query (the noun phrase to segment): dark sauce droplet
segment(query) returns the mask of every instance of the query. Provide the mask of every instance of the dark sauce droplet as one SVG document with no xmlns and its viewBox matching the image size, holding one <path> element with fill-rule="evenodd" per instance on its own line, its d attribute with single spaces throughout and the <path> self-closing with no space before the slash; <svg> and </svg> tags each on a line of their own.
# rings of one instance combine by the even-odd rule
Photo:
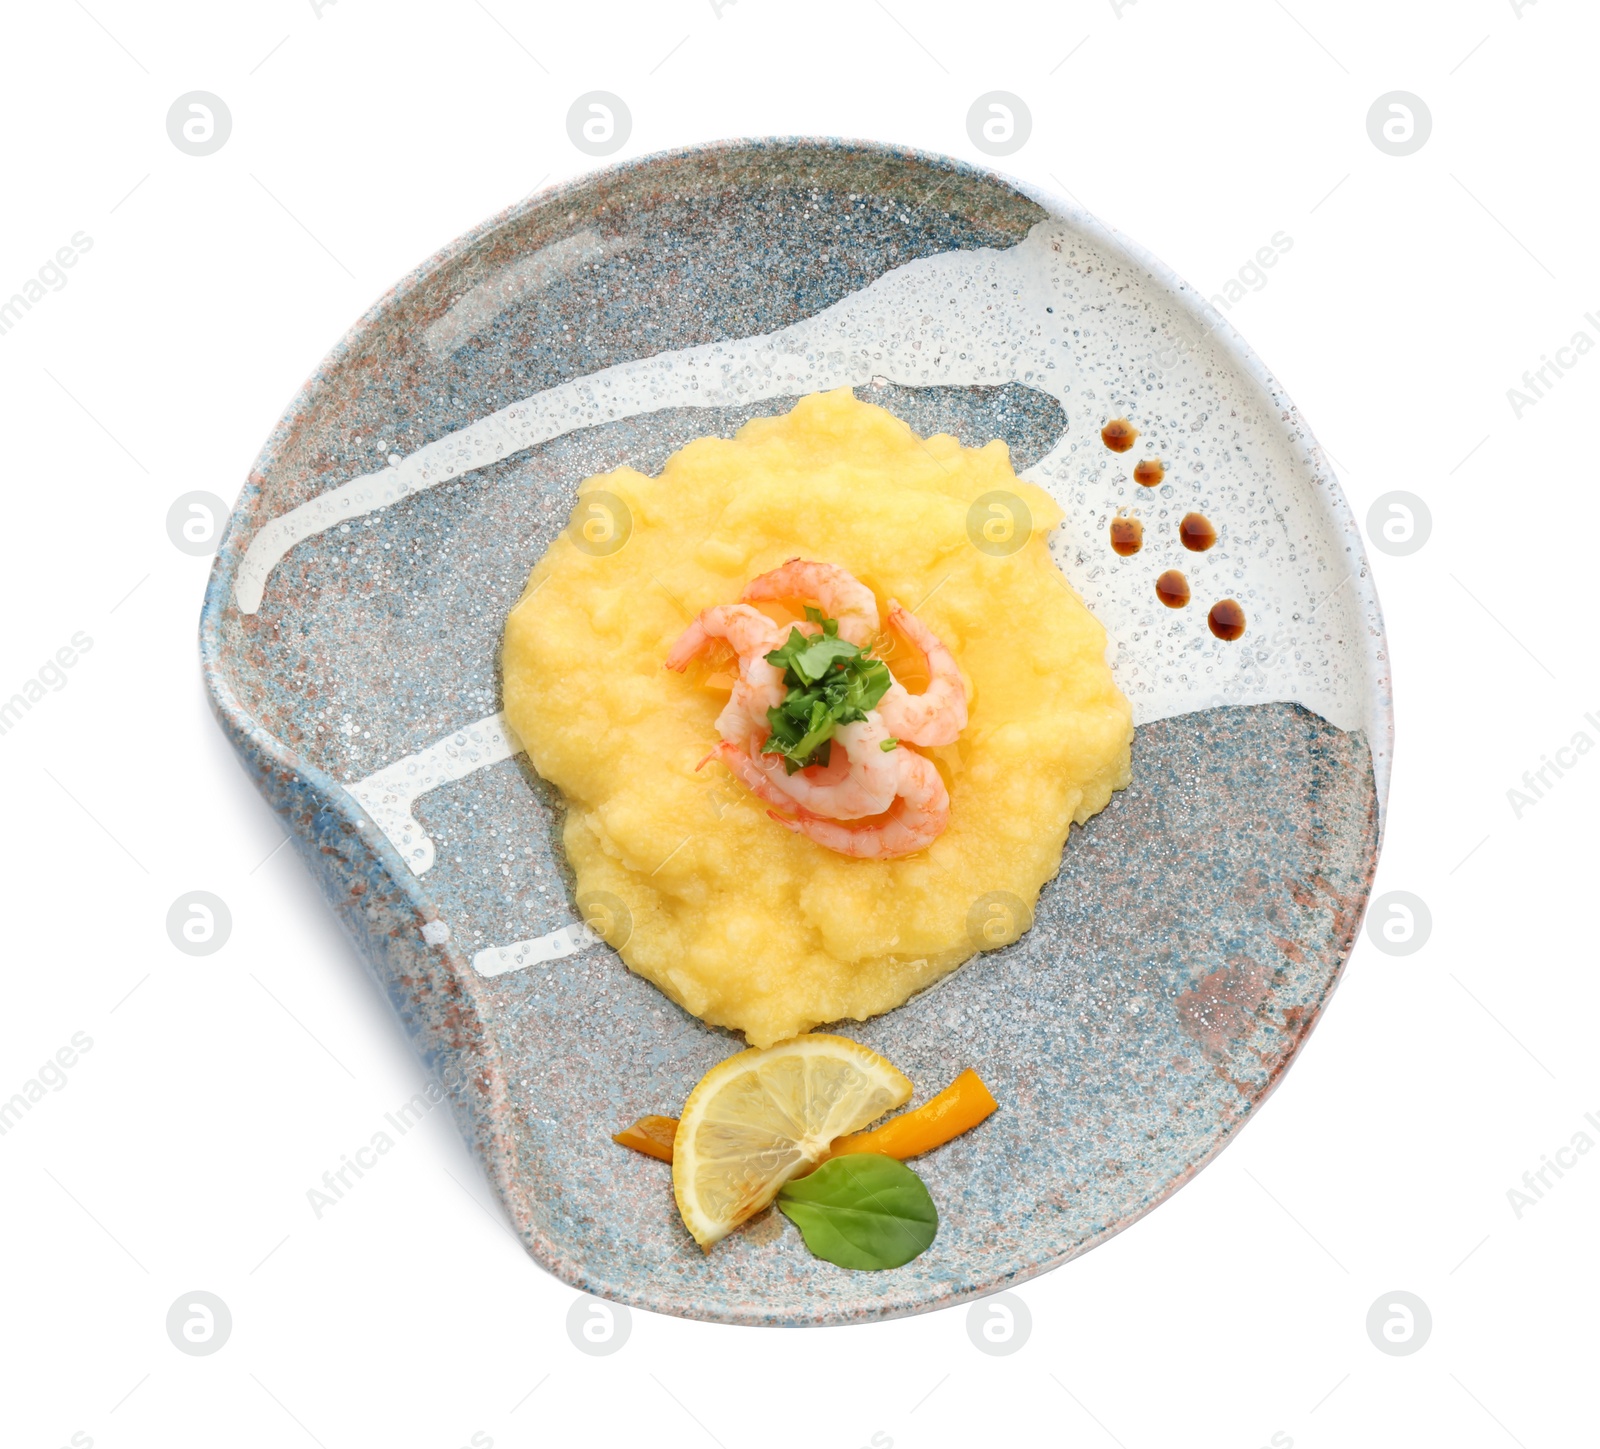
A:
<svg viewBox="0 0 1600 1449">
<path fill-rule="evenodd" d="M 1189 603 L 1191 595 L 1188 583 L 1184 575 L 1178 570 L 1167 570 L 1160 575 L 1155 586 L 1157 595 L 1163 604 L 1171 608 L 1181 608 Z"/>
<path fill-rule="evenodd" d="M 1208 623 L 1212 634 L 1223 641 L 1235 641 L 1245 633 L 1246 622 L 1243 608 L 1234 599 L 1224 599 L 1213 605 L 1208 616 Z"/>
<path fill-rule="evenodd" d="M 1165 472 L 1164 463 L 1159 459 L 1145 459 L 1135 466 L 1133 476 L 1138 484 L 1148 487 L 1155 487 L 1163 481 Z"/>
<path fill-rule="evenodd" d="M 1139 552 L 1142 546 L 1143 536 L 1143 525 L 1137 518 L 1117 517 L 1112 520 L 1110 527 L 1110 538 L 1111 546 L 1116 553 L 1122 556 L 1130 556 Z"/>
<path fill-rule="evenodd" d="M 1179 525 L 1180 537 L 1183 546 L 1190 551 L 1205 552 L 1217 542 L 1218 536 L 1216 529 L 1202 514 L 1191 512 L 1184 516 Z"/>
<path fill-rule="evenodd" d="M 1106 423 L 1101 430 L 1102 440 L 1106 447 L 1117 453 L 1124 453 L 1130 450 L 1139 435 L 1127 419 L 1115 419 Z"/>
</svg>

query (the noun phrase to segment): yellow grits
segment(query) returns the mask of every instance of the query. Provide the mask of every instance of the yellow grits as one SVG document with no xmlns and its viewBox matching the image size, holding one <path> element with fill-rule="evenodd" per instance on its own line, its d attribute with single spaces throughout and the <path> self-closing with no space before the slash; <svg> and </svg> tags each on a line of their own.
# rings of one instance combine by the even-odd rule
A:
<svg viewBox="0 0 1600 1449">
<path fill-rule="evenodd" d="M 1056 568 L 1045 541 L 1062 514 L 1045 492 L 1015 477 L 1004 442 L 967 450 L 947 434 L 921 440 L 904 422 L 842 390 L 803 398 L 788 415 L 751 421 L 731 440 L 700 438 L 675 453 L 655 479 L 626 468 L 584 481 L 571 528 L 543 556 L 507 623 L 502 661 L 505 711 L 538 773 L 561 789 L 568 807 L 563 836 L 581 904 L 631 967 L 696 1016 L 766 1046 L 826 1022 L 881 1014 L 954 969 L 982 946 L 1004 944 L 1027 922 L 1041 885 L 1057 871 L 1070 824 L 1085 822 L 1129 781 L 1132 712 L 1105 663 L 1106 634 Z M 726 698 L 726 663 L 695 664 L 682 676 L 662 667 L 666 652 L 700 609 L 737 600 L 746 581 L 796 556 L 838 564 L 875 590 L 881 611 L 891 596 L 913 610 L 953 652 L 969 688 L 969 725 L 954 745 L 929 750 L 951 794 L 949 828 L 924 852 L 887 862 L 845 858 L 785 829 L 719 764 L 695 767 L 719 739 L 713 723 Z M 969 537 L 969 508 L 996 490 L 1023 499 L 1032 515 L 1032 538 L 1007 556 L 981 550 Z M 916 651 L 890 634 L 886 659 L 914 692 L 921 688 Z M 975 515 L 1005 547 L 1006 514 L 984 504 Z M 597 492 L 623 500 L 632 522 L 623 545 L 607 535 L 621 513 Z"/>
</svg>

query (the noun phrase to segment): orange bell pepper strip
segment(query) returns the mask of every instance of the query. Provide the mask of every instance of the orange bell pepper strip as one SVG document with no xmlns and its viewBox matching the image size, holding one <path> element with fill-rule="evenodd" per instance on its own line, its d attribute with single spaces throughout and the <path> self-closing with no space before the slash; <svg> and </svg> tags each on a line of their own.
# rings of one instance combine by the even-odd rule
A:
<svg viewBox="0 0 1600 1449">
<path fill-rule="evenodd" d="M 981 1123 L 997 1110 L 997 1103 L 977 1073 L 967 1068 L 947 1088 L 916 1109 L 893 1118 L 876 1128 L 839 1139 L 832 1146 L 829 1157 L 858 1153 L 877 1153 L 903 1160 L 929 1152 Z"/>
<path fill-rule="evenodd" d="M 826 1156 L 871 1152 L 905 1160 L 931 1151 L 974 1127 L 996 1112 L 998 1105 L 977 1073 L 967 1068 L 948 1087 L 920 1107 L 895 1117 L 878 1128 L 838 1139 Z M 661 1116 L 646 1116 L 612 1137 L 616 1143 L 664 1161 L 672 1162 L 677 1119 Z"/>
<path fill-rule="evenodd" d="M 653 1115 L 642 1117 L 630 1126 L 613 1135 L 612 1140 L 621 1145 L 669 1163 L 673 1160 L 673 1147 L 678 1121 L 670 1117 Z"/>
</svg>

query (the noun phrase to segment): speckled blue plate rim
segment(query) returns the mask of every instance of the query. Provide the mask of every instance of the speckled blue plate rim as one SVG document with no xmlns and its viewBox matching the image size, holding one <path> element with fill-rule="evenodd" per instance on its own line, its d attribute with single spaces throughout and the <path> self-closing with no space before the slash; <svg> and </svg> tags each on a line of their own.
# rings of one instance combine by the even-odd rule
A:
<svg viewBox="0 0 1600 1449">
<path fill-rule="evenodd" d="M 1299 1038 L 1239 1124 L 1222 1134 L 1210 1150 L 1118 1222 L 1064 1250 L 982 1286 L 956 1287 L 941 1297 L 888 1298 L 862 1313 L 831 1314 L 826 1310 L 777 1317 L 630 1290 L 597 1281 L 522 1211 L 522 1188 L 511 1169 L 512 1153 L 492 1123 L 510 1100 L 491 1051 L 475 972 L 452 942 L 427 945 L 420 932 L 438 914 L 419 881 L 342 785 L 259 724 L 235 697 L 224 668 L 220 629 L 266 476 L 308 414 L 318 390 L 396 302 L 466 251 L 525 212 L 602 181 L 669 161 L 743 150 L 809 149 L 868 153 L 1002 184 L 1140 265 L 1265 393 L 1304 452 L 1325 506 L 1344 536 L 1366 631 L 1364 643 L 1370 688 L 1364 733 L 1372 758 L 1381 847 L 1394 737 L 1392 685 L 1382 614 L 1357 522 L 1324 452 L 1280 383 L 1224 315 L 1151 253 L 1060 194 L 1006 173 L 917 148 L 849 138 L 777 136 L 709 142 L 661 151 L 596 170 L 529 194 L 438 250 L 380 296 L 347 331 L 303 384 L 262 447 L 242 489 L 210 572 L 199 625 L 202 674 L 213 712 L 265 797 L 291 824 L 291 838 L 398 1014 L 424 1066 L 445 1084 L 458 1126 L 479 1157 L 534 1261 L 564 1282 L 648 1310 L 704 1320 L 767 1326 L 802 1326 L 882 1320 L 958 1305 L 1024 1282 L 1077 1257 L 1140 1220 L 1212 1162 L 1275 1089 L 1314 1028 L 1343 974 L 1360 921 L 1354 924 L 1315 1011 L 1308 1014 Z M 424 981 L 453 1004 L 450 1027 L 419 1018 L 411 988 Z M 329 856 L 342 860 L 351 883 L 344 891 L 334 889 Z M 379 962 L 368 953 L 386 929 L 389 943 Z"/>
</svg>

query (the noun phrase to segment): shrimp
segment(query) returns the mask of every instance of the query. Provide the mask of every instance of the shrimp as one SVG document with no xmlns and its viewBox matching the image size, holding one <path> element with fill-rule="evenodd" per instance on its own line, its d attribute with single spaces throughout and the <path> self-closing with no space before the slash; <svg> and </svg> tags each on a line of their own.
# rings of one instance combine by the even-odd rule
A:
<svg viewBox="0 0 1600 1449">
<path fill-rule="evenodd" d="M 900 770 L 894 751 L 884 751 L 881 746 L 889 734 L 873 711 L 864 720 L 837 727 L 828 765 L 807 768 L 788 775 L 780 758 L 774 755 L 754 756 L 756 764 L 785 799 L 777 802 L 785 808 L 798 808 L 839 821 L 878 815 L 888 810 L 896 797 Z"/>
<path fill-rule="evenodd" d="M 682 672 L 693 658 L 719 639 L 729 644 L 738 656 L 739 674 L 728 703 L 715 723 L 725 741 L 764 740 L 768 731 L 766 710 L 782 705 L 786 692 L 783 670 L 770 663 L 765 655 L 782 647 L 788 632 L 754 608 L 741 604 L 711 607 L 702 612 L 675 643 L 665 662 L 667 668 Z"/>
<path fill-rule="evenodd" d="M 950 816 L 949 794 L 934 764 L 910 746 L 951 744 L 967 723 L 967 694 L 953 655 L 915 616 L 890 599 L 888 620 L 925 655 L 931 679 L 924 692 L 913 696 L 895 681 L 865 718 L 836 727 L 829 763 L 789 773 L 780 757 L 761 750 L 771 732 L 767 712 L 782 706 L 787 694 L 784 670 L 766 658 L 783 647 L 790 631 L 745 602 L 704 609 L 668 652 L 666 667 L 680 672 L 715 641 L 725 641 L 738 655 L 739 677 L 715 726 L 723 739 L 696 768 L 716 758 L 771 809 L 768 814 L 785 828 L 835 852 L 858 859 L 892 860 L 927 848 L 945 830 Z M 878 630 L 879 614 L 872 592 L 840 567 L 796 558 L 746 585 L 743 600 L 817 600 L 847 641 L 867 648 Z M 810 636 L 822 627 L 813 621 L 793 626 Z M 892 737 L 905 747 L 883 750 Z"/>
<path fill-rule="evenodd" d="M 822 816 L 794 803 L 775 782 L 771 772 L 738 745 L 725 741 L 712 750 L 700 764 L 718 758 L 763 802 L 795 813 L 794 820 L 769 810 L 770 817 L 795 833 L 802 833 L 816 843 L 843 855 L 866 859 L 893 859 L 916 852 L 931 844 L 943 832 L 949 817 L 949 797 L 941 778 L 930 760 L 907 748 L 887 753 L 897 772 L 895 796 L 883 818 L 869 825 L 850 826 Z"/>
<path fill-rule="evenodd" d="M 943 832 L 949 820 L 950 804 L 947 790 L 932 761 L 912 750 L 904 748 L 891 752 L 899 761 L 899 780 L 896 799 L 884 819 L 868 825 L 849 826 L 800 810 L 792 821 L 769 811 L 778 823 L 837 853 L 861 859 L 895 859 L 926 848 Z"/>
<path fill-rule="evenodd" d="M 740 596 L 745 602 L 783 599 L 816 600 L 825 614 L 838 620 L 840 637 L 859 646 L 866 647 L 879 630 L 879 616 L 876 601 L 870 589 L 838 565 L 808 561 L 795 557 L 781 566 L 750 581 Z"/>
<path fill-rule="evenodd" d="M 788 809 L 796 808 L 792 799 L 781 793 L 773 781 L 770 771 L 757 762 L 760 757 L 752 756 L 740 743 L 724 740 L 707 753 L 697 766 L 697 771 L 710 761 L 716 760 L 725 765 L 750 791 L 768 804 Z"/>
<path fill-rule="evenodd" d="M 889 623 L 909 639 L 925 657 L 931 678 L 923 693 L 912 695 L 896 680 L 880 699 L 877 709 L 890 736 L 922 747 L 952 744 L 968 723 L 966 690 L 955 660 L 947 647 L 910 611 L 889 599 Z"/>
</svg>

